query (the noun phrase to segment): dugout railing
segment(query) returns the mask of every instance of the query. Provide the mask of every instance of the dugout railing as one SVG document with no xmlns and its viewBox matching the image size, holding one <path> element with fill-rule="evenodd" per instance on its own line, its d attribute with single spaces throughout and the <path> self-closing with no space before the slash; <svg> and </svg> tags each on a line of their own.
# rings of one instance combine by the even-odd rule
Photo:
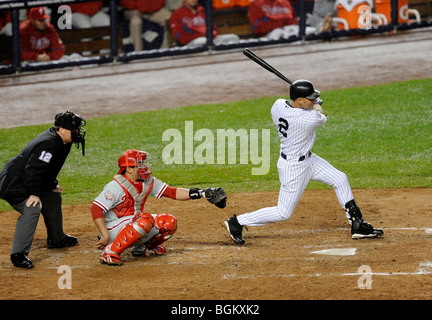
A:
<svg viewBox="0 0 432 320">
<path fill-rule="evenodd" d="M 88 65 L 97 65 L 111 63 L 122 63 L 134 60 L 192 54 L 197 53 L 228 50 L 238 48 L 264 46 L 302 41 L 303 43 L 319 40 L 327 40 L 346 37 L 365 36 L 376 34 L 394 34 L 402 30 L 432 27 L 432 0 L 408 0 L 408 7 L 415 11 L 412 19 L 400 22 L 401 7 L 399 2 L 404 0 L 387 0 L 391 8 L 386 18 L 376 13 L 376 9 L 372 7 L 370 13 L 372 18 L 366 26 L 347 28 L 345 22 L 340 19 L 338 26 L 324 32 L 312 33 L 306 33 L 307 26 L 306 22 L 313 0 L 292 0 L 299 18 L 298 34 L 276 40 L 270 40 L 254 35 L 247 19 L 247 4 L 238 5 L 234 0 L 224 0 L 232 4 L 221 8 L 214 4 L 214 0 L 202 0 L 198 2 L 205 7 L 206 15 L 206 44 L 198 47 L 179 46 L 175 42 L 167 24 L 166 29 L 170 43 L 168 47 L 162 49 L 158 48 L 145 49 L 138 52 L 131 50 L 124 30 L 125 22 L 119 0 L 103 0 L 104 7 L 109 17 L 109 26 L 88 29 L 61 28 L 58 24 L 60 14 L 58 8 L 70 4 L 92 2 L 88 0 L 0 0 L 0 18 L 9 14 L 11 35 L 0 34 L 0 75 L 60 68 L 70 68 Z M 51 10 L 52 23 L 56 28 L 66 47 L 68 59 L 46 62 L 37 62 L 21 61 L 20 46 L 20 14 L 23 10 L 40 6 L 44 6 Z M 216 25 L 220 33 L 234 33 L 239 35 L 241 41 L 222 45 L 215 45 L 213 38 L 213 25 Z M 77 58 L 70 58 L 74 52 L 78 54 Z M 338 22 L 338 16 L 334 21 Z"/>
</svg>

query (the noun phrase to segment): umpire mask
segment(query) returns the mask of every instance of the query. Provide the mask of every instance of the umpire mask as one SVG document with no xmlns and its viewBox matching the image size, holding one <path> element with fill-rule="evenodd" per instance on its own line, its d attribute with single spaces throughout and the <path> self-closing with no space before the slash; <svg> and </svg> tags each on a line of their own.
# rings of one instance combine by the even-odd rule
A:
<svg viewBox="0 0 432 320">
<path fill-rule="evenodd" d="M 85 157 L 85 138 L 86 130 L 83 128 L 86 124 L 86 120 L 82 117 L 70 111 L 66 111 L 65 113 L 60 113 L 55 116 L 55 120 L 54 125 L 60 127 L 70 130 L 71 134 L 72 142 L 75 143 L 78 150 L 80 143 L 82 146 L 82 153 Z"/>
</svg>

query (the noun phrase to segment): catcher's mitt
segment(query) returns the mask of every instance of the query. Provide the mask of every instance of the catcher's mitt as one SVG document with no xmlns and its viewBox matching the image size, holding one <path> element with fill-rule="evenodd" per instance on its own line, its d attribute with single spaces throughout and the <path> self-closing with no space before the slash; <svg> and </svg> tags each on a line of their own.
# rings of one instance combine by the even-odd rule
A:
<svg viewBox="0 0 432 320">
<path fill-rule="evenodd" d="M 213 188 L 209 187 L 203 190 L 203 194 L 208 201 L 213 204 L 219 208 L 224 208 L 226 207 L 227 195 L 225 191 L 220 187 Z"/>
</svg>

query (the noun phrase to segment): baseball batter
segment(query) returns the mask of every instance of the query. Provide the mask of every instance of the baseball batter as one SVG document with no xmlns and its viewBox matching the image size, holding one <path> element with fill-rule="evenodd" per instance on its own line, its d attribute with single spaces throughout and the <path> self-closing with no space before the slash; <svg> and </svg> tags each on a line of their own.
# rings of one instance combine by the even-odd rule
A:
<svg viewBox="0 0 432 320">
<path fill-rule="evenodd" d="M 100 234 L 100 238 L 96 245 L 99 249 L 103 249 L 100 259 L 101 263 L 111 265 L 122 265 L 120 254 L 133 245 L 132 255 L 139 256 L 164 255 L 166 248 L 161 244 L 170 239 L 177 229 L 177 218 L 170 214 L 150 214 L 143 211 L 145 203 L 149 195 L 159 198 L 166 197 L 177 200 L 185 200 L 205 198 L 217 206 L 225 205 L 226 195 L 222 188 L 207 188 L 203 190 L 196 188 L 187 189 L 172 187 L 152 176 L 150 156 L 146 151 L 131 149 L 123 153 L 118 160 L 119 171 L 112 181 L 107 184 L 93 203 L 91 211 L 94 222 Z"/>
<path fill-rule="evenodd" d="M 354 199 L 346 174 L 338 170 L 325 160 L 312 152 L 316 136 L 315 130 L 327 122 L 327 118 L 323 111 L 319 91 L 315 90 L 312 83 L 307 80 L 297 80 L 290 86 L 290 101 L 283 99 L 276 100 L 271 110 L 272 119 L 276 127 L 281 142 L 280 146 L 281 150 L 277 165 L 281 185 L 277 206 L 264 208 L 237 216 L 235 215 L 225 221 L 225 225 L 232 239 L 237 243 L 242 244 L 246 243 L 242 236 L 243 226 L 260 226 L 289 219 L 298 203 L 306 187 L 310 180 L 318 181 L 333 187 L 340 204 L 345 211 L 351 227 L 351 234 L 353 239 L 368 238 L 375 238 L 383 235 L 383 229 L 376 229 L 370 224 L 363 220 L 362 214 Z"/>
</svg>

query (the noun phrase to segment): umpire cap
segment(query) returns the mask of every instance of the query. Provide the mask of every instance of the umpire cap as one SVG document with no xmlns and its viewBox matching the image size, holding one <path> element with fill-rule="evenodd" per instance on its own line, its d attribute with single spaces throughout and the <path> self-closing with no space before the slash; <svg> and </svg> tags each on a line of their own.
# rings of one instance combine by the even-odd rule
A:
<svg viewBox="0 0 432 320">
<path fill-rule="evenodd" d="M 306 80 L 297 80 L 292 83 L 292 84 L 290 88 L 290 98 L 293 102 L 294 101 L 298 98 L 302 97 L 313 100 L 318 98 L 320 95 L 320 91 L 316 90 L 315 90 L 313 85 L 310 81 Z"/>
</svg>

